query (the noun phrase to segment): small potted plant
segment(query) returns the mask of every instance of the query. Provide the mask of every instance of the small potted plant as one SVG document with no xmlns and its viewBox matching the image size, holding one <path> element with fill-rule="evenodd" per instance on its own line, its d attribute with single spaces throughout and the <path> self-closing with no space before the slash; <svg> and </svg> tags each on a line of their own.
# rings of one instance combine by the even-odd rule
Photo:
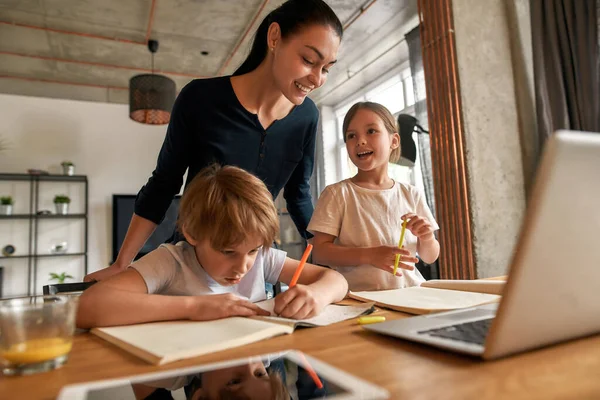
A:
<svg viewBox="0 0 600 400">
<path fill-rule="evenodd" d="M 63 169 L 63 174 L 71 176 L 74 175 L 75 171 L 75 165 L 70 161 L 63 161 L 61 164 L 61 165 Z"/>
<path fill-rule="evenodd" d="M 60 284 L 64 283 L 66 279 L 74 279 L 74 277 L 64 272 L 60 274 L 52 273 L 50 273 L 50 280 L 56 280 L 58 284 Z"/>
<path fill-rule="evenodd" d="M 3 196 L 5 197 L 0 197 L 0 215 L 12 215 L 13 204 L 13 200 L 12 197 L 8 196 Z"/>
<path fill-rule="evenodd" d="M 68 196 L 64 195 L 56 195 L 54 198 L 54 202 L 56 209 L 56 213 L 61 215 L 65 215 L 68 214 L 69 204 L 71 200 Z"/>
</svg>

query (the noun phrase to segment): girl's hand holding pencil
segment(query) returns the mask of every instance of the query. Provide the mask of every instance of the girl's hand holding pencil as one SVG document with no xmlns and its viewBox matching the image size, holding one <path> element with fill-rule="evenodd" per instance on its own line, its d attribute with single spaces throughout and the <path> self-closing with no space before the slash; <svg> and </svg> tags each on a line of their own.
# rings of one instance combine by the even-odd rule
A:
<svg viewBox="0 0 600 400">
<path fill-rule="evenodd" d="M 430 240 L 435 238 L 433 229 L 430 222 L 426 219 L 417 215 L 412 213 L 409 213 L 402 216 L 401 219 L 406 222 L 406 229 L 408 230 L 419 239 L 425 241 Z"/>
<path fill-rule="evenodd" d="M 435 236 L 433 228 L 430 221 L 427 219 L 412 213 L 409 213 L 402 216 L 403 226 L 405 226 L 405 230 L 409 230 L 413 235 L 417 237 L 417 251 L 421 259 L 426 263 L 432 263 L 439 257 L 440 246 Z"/>
<path fill-rule="evenodd" d="M 404 241 L 406 228 L 407 228 L 407 221 L 408 223 L 407 219 L 403 220 L 401 232 L 398 247 L 400 249 L 402 249 Z M 400 255 L 396 255 L 394 265 L 393 271 L 393 275 L 396 275 L 399 264 L 400 259 Z"/>
<path fill-rule="evenodd" d="M 413 266 L 404 263 L 404 262 L 415 263 L 419 260 L 411 254 L 408 250 L 394 246 L 379 246 L 375 247 L 367 248 L 368 256 L 365 263 L 390 273 L 394 273 L 394 268 L 397 255 L 398 257 L 398 267 L 402 269 L 413 270 Z M 397 276 L 403 275 L 399 271 L 395 271 Z"/>
</svg>

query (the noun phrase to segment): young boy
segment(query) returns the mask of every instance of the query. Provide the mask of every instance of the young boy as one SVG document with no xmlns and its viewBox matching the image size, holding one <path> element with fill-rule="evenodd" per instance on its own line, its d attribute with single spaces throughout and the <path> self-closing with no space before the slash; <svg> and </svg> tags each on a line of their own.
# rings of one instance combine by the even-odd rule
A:
<svg viewBox="0 0 600 400">
<path fill-rule="evenodd" d="M 299 262 L 286 257 L 286 252 L 270 248 L 278 232 L 279 221 L 271 195 L 262 181 L 244 170 L 232 166 L 222 167 L 213 165 L 200 172 L 186 190 L 181 201 L 178 225 L 187 241 L 175 244 L 164 244 L 133 264 L 125 271 L 87 289 L 80 298 L 76 325 L 81 328 L 132 324 L 159 321 L 188 319 L 193 320 L 211 320 L 234 316 L 264 315 L 268 314 L 253 303 L 265 299 L 265 281 L 273 284 L 279 281 L 289 284 Z M 303 319 L 316 315 L 328 304 L 341 300 L 347 293 L 347 282 L 338 272 L 306 263 L 297 285 L 275 298 L 275 312 L 286 318 Z"/>
</svg>

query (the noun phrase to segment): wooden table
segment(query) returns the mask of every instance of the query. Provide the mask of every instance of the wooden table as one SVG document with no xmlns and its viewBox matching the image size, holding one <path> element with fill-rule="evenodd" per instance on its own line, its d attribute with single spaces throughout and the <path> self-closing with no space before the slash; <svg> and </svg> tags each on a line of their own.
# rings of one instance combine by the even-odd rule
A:
<svg viewBox="0 0 600 400">
<path fill-rule="evenodd" d="M 54 399 L 63 386 L 74 383 L 116 377 L 256 355 L 290 349 L 297 349 L 389 390 L 394 399 L 574 399 L 600 399 L 600 336 L 583 339 L 493 362 L 485 362 L 464 356 L 460 356 L 365 331 L 353 321 L 346 321 L 332 326 L 297 330 L 294 334 L 282 336 L 234 349 L 173 363 L 160 367 L 152 366 L 93 335 L 86 333 L 76 335 L 69 362 L 60 369 L 51 372 L 21 377 L 0 377 L 0 399 Z M 373 315 L 384 315 L 389 320 L 405 317 L 409 315 L 385 310 L 379 310 Z"/>
</svg>

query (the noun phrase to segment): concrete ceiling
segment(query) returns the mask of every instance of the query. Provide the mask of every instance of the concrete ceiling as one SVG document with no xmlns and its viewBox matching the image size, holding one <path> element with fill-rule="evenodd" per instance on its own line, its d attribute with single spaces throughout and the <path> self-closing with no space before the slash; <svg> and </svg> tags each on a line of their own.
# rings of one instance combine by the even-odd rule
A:
<svg viewBox="0 0 600 400">
<path fill-rule="evenodd" d="M 176 82 L 179 91 L 190 79 L 230 74 L 245 58 L 254 32 L 262 19 L 272 10 L 281 4 L 283 0 L 0 0 L 0 93 L 119 103 L 128 103 L 128 83 L 132 76 L 150 71 L 151 57 L 146 45 L 148 38 L 161 42 L 154 63 L 156 72 L 167 75 Z M 403 35 L 416 25 L 416 0 L 326 0 L 347 27 L 337 62 L 326 85 L 313 94 L 314 99 L 324 104 L 335 104 L 350 92 L 364 85 L 407 57 Z"/>
</svg>

